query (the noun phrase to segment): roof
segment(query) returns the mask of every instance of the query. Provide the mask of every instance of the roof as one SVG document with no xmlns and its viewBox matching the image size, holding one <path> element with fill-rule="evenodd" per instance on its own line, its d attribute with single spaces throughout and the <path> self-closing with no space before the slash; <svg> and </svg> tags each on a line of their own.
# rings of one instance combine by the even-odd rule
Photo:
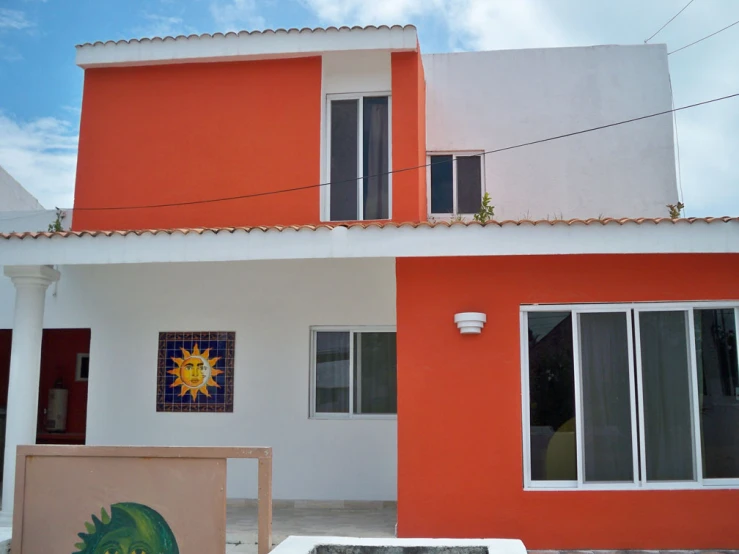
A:
<svg viewBox="0 0 739 554">
<path fill-rule="evenodd" d="M 483 225 L 475 222 L 440 222 L 402 223 L 384 222 L 258 227 L 242 227 L 187 229 L 151 229 L 131 231 L 73 231 L 54 233 L 0 234 L 0 259 L 4 265 L 55 265 L 243 261 L 255 260 L 426 257 L 591 254 L 739 253 L 739 218 L 721 218 L 651 219 L 613 219 L 514 221 L 489 222 Z"/>
<path fill-rule="evenodd" d="M 84 237 L 141 235 L 178 234 L 186 235 L 190 234 L 246 232 L 259 231 L 315 231 L 319 229 L 352 228 L 394 228 L 445 227 L 494 226 L 498 227 L 511 226 L 557 226 L 561 225 L 570 226 L 577 225 L 594 226 L 617 225 L 621 226 L 631 224 L 673 225 L 701 223 L 739 223 L 739 217 L 722 216 L 724 217 L 682 218 L 608 218 L 570 219 L 507 220 L 499 221 L 492 220 L 483 224 L 473 221 L 447 221 L 399 222 L 388 221 L 325 223 L 310 225 L 215 227 L 191 228 L 157 229 L 81 231 L 0 233 L 0 239 L 30 239 L 64 237 Z"/>
<path fill-rule="evenodd" d="M 362 50 L 418 51 L 417 27 L 410 25 L 382 26 L 272 29 L 208 34 L 197 34 L 87 43 L 77 45 L 76 64 L 84 68 L 118 66 L 151 65 L 173 63 L 246 60 L 317 55 L 324 52 Z"/>
</svg>

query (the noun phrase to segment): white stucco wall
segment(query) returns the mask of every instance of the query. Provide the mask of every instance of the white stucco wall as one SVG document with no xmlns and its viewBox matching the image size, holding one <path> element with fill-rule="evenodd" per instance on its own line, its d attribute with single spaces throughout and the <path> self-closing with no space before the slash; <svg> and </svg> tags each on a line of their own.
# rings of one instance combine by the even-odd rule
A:
<svg viewBox="0 0 739 554">
<path fill-rule="evenodd" d="M 423 55 L 427 87 L 427 150 L 431 152 L 493 150 L 672 109 L 666 49 L 664 45 L 639 45 L 517 50 Z M 486 189 L 492 197 L 496 219 L 668 216 L 666 204 L 678 201 L 674 155 L 672 115 L 663 116 L 574 137 L 485 156 Z"/>
<path fill-rule="evenodd" d="M 45 328 L 90 327 L 91 334 L 87 445 L 185 445 L 272 446 L 274 450 L 274 496 L 279 499 L 352 500 L 394 500 L 396 496 L 396 420 L 309 420 L 309 327 L 315 325 L 395 325 L 395 267 L 392 259 L 358 260 L 84 266 L 61 267 L 61 281 L 47 293 Z M 156 413 L 157 336 L 159 331 L 220 330 L 236 332 L 234 412 L 229 414 Z M 256 498 L 256 461 L 229 461 L 228 496 L 232 498 Z M 9 279 L 0 276 L 0 328 L 12 327 L 13 289 Z"/>
<path fill-rule="evenodd" d="M 25 210 L 42 210 L 43 206 L 38 201 L 35 197 L 24 188 L 5 170 L 0 165 L 0 212 L 6 211 Z"/>
<path fill-rule="evenodd" d="M 35 210 L 0 211 L 0 233 L 25 232 L 34 232 L 47 231 L 50 224 L 56 220 L 56 210 L 50 210 L 41 209 Z M 66 214 L 62 222 L 64 229 L 69 229 L 72 223 L 73 209 L 67 209 L 63 212 Z"/>
</svg>

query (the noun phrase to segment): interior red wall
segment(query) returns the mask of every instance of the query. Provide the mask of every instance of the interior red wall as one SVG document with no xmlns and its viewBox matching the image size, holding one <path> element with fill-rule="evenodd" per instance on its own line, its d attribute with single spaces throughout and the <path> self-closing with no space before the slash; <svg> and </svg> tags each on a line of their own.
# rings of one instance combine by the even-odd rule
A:
<svg viewBox="0 0 739 554">
<path fill-rule="evenodd" d="M 625 255 L 621 256 L 557 256 L 397 259 L 398 401 L 398 534 L 403 537 L 520 537 L 528 549 L 739 549 L 739 490 L 589 491 L 523 491 L 521 397 L 520 304 L 739 299 L 739 255 Z M 453 322 L 455 312 L 478 311 L 487 313 L 487 323 L 480 335 L 462 336 Z"/>
<path fill-rule="evenodd" d="M 86 427 L 86 414 L 88 385 L 85 381 L 79 382 L 75 381 L 77 353 L 89 353 L 90 339 L 90 329 L 48 329 L 43 332 L 39 397 L 39 412 L 38 421 L 44 426 L 43 410 L 48 406 L 48 397 L 49 389 L 53 387 L 57 379 L 61 377 L 64 387 L 68 389 L 67 428 L 66 433 L 85 433 Z"/>
<path fill-rule="evenodd" d="M 11 350 L 12 334 L 11 330 L 0 329 L 0 406 L 5 407 L 7 406 L 7 399 L 9 379 L 9 370 Z"/>
<path fill-rule="evenodd" d="M 222 202 L 127 210 L 88 211 L 84 208 L 173 204 L 259 193 L 319 183 L 320 173 L 321 57 L 276 60 L 89 69 L 85 71 L 73 224 L 75 230 L 218 227 L 223 226 L 306 224 L 319 222 L 319 188 L 311 188 L 295 192 Z"/>
<path fill-rule="evenodd" d="M 68 397 L 67 433 L 86 433 L 87 382 L 75 382 L 76 360 L 78 353 L 89 353 L 90 329 L 48 329 L 43 331 L 41 365 L 41 373 L 39 383 L 39 425 L 44 424 L 43 411 L 48 405 L 48 390 L 53 387 L 58 377 L 62 378 L 64 386 L 69 390 Z M 0 406 L 7 407 L 7 400 L 12 334 L 12 330 L 0 330 Z"/>
</svg>

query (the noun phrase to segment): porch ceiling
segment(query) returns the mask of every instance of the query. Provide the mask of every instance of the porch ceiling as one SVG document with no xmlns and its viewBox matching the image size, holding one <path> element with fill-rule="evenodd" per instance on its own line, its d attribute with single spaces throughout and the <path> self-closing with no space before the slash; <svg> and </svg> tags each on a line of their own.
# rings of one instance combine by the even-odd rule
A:
<svg viewBox="0 0 739 554">
<path fill-rule="evenodd" d="M 659 219 L 605 219 L 554 221 L 512 221 L 479 223 L 372 223 L 326 224 L 310 226 L 118 231 L 0 234 L 0 265 L 63 265 L 309 259 L 578 254 L 739 253 L 739 218 L 721 218 Z"/>
</svg>

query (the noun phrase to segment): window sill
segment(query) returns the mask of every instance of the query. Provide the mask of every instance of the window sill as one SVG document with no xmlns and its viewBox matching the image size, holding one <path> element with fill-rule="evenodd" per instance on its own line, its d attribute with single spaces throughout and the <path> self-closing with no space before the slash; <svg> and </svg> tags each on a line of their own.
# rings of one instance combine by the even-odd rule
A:
<svg viewBox="0 0 739 554">
<path fill-rule="evenodd" d="M 310 415 L 308 419 L 315 420 L 338 420 L 342 421 L 349 420 L 397 420 L 397 414 L 342 414 L 320 413 Z"/>
<path fill-rule="evenodd" d="M 530 485 L 524 486 L 524 492 L 590 492 L 594 491 L 609 492 L 624 492 L 680 490 L 706 491 L 721 490 L 734 490 L 739 489 L 739 479 L 732 479 L 728 480 L 716 480 L 716 482 L 704 482 L 701 484 L 695 482 L 685 483 L 677 482 L 667 483 L 653 483 L 641 485 L 627 484 L 623 485 L 605 484 L 597 484 L 578 486 L 543 486 Z"/>
</svg>

